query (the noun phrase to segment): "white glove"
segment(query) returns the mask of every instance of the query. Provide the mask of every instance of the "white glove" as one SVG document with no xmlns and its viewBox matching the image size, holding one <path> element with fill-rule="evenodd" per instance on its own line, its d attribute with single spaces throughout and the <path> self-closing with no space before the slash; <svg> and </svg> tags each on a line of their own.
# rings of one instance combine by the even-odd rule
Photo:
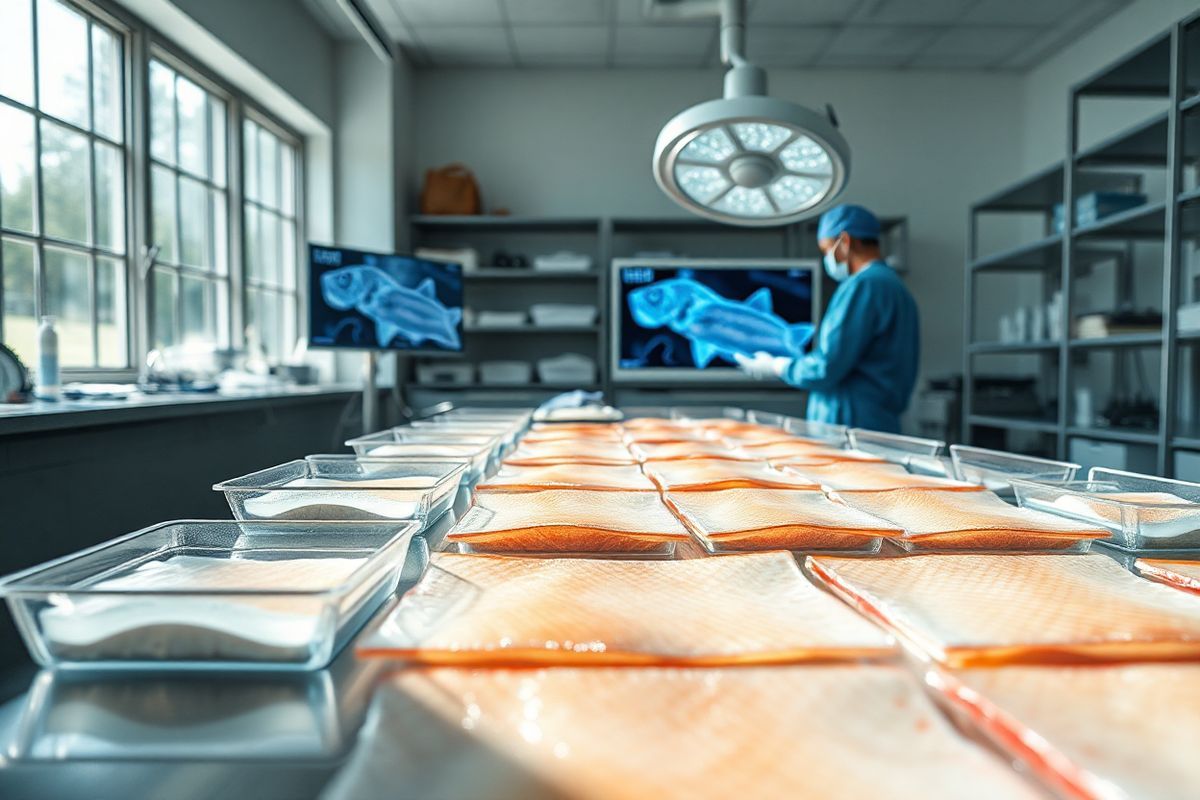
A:
<svg viewBox="0 0 1200 800">
<path fill-rule="evenodd" d="M 763 351 L 758 351 L 753 358 L 735 352 L 735 357 L 740 368 L 749 376 L 758 380 L 765 380 L 773 378 L 781 378 L 793 363 L 794 359 L 783 356 L 775 356 Z"/>
</svg>

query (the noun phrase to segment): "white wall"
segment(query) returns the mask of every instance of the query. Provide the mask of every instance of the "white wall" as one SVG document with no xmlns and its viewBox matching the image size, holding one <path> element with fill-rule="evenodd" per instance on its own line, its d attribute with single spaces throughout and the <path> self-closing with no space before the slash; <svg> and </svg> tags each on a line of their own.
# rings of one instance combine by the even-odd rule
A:
<svg viewBox="0 0 1200 800">
<path fill-rule="evenodd" d="M 685 213 L 663 195 L 651 178 L 650 157 L 656 134 L 666 120 L 688 105 L 720 95 L 720 72 L 688 70 L 436 70 L 418 72 L 413 124 L 417 175 L 430 166 L 462 160 L 477 173 L 487 208 L 506 207 L 516 214 L 565 215 L 676 215 Z M 935 375 L 961 372 L 963 267 L 967 203 L 1011 179 L 1020 161 L 1020 76 L 976 73 L 859 71 L 772 71 L 771 94 L 817 107 L 833 101 L 853 153 L 852 175 L 845 199 L 872 207 L 880 214 L 908 216 L 911 226 L 910 285 L 922 309 L 923 373 Z"/>
<path fill-rule="evenodd" d="M 1069 88 L 1172 25 L 1181 18 L 1198 10 L 1197 0 L 1136 0 L 1129 5 L 1025 75 L 1022 90 L 1022 174 L 1032 172 L 1065 158 L 1068 103 Z M 1097 126 L 1085 133 L 1085 143 L 1119 127 L 1131 124 L 1137 117 L 1119 113 L 1108 119 L 1096 119 Z"/>
</svg>

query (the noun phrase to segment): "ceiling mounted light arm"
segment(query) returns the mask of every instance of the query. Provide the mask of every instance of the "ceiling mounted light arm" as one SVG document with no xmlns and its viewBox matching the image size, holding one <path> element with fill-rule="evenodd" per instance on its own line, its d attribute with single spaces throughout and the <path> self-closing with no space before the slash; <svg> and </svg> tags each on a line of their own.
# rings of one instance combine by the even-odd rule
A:
<svg viewBox="0 0 1200 800">
<path fill-rule="evenodd" d="M 831 116 L 767 96 L 767 72 L 745 58 L 745 0 L 720 0 L 722 61 L 727 67 L 723 98 L 699 104 L 676 115 L 660 132 L 654 154 L 655 181 L 673 200 L 694 213 L 726 223 L 749 226 L 783 225 L 820 213 L 842 192 L 849 174 L 849 148 Z"/>
</svg>

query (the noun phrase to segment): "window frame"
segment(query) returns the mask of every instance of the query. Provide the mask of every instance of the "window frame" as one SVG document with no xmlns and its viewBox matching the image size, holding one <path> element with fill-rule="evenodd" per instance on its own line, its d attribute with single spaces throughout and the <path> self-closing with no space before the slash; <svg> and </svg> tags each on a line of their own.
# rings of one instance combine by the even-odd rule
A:
<svg viewBox="0 0 1200 800">
<path fill-rule="evenodd" d="M 244 221 L 243 121 L 249 118 L 294 148 L 296 154 L 293 179 L 295 222 L 294 270 L 296 335 L 301 338 L 307 337 L 307 315 L 302 313 L 309 289 L 302 267 L 307 226 L 306 187 L 306 138 L 264 109 L 260 103 L 193 57 L 186 49 L 130 11 L 109 0 L 59 0 L 111 29 L 122 41 L 121 79 L 123 139 L 120 145 L 123 156 L 124 220 L 125 252 L 122 257 L 94 244 L 84 245 L 48 238 L 40 228 L 38 234 L 5 230 L 4 236 L 35 244 L 35 288 L 40 306 L 44 289 L 42 277 L 44 244 L 63 245 L 77 252 L 87 252 L 92 265 L 89 284 L 93 331 L 97 326 L 95 285 L 97 256 L 120 258 L 124 264 L 126 367 L 62 367 L 63 380 L 133 381 L 142 373 L 146 357 L 153 348 L 152 329 L 154 306 L 152 273 L 156 263 L 149 256 L 153 245 L 152 160 L 150 148 L 150 62 L 157 59 L 226 103 L 225 162 L 227 287 L 225 337 L 230 348 L 245 349 L 248 294 Z M 113 144 L 109 138 L 74 125 L 36 109 L 38 96 L 35 89 L 33 109 L 5 97 L 0 102 L 34 115 L 36 144 L 35 169 L 37 213 L 41 224 L 41 194 L 40 121 L 43 117 L 87 136 L 90 148 L 95 140 Z M 39 80 L 36 60 L 38 43 L 35 8 L 33 37 L 34 81 Z M 89 199 L 89 227 L 96 230 L 96 203 Z M 94 104 L 91 61 L 89 57 L 89 114 Z M 0 323 L 3 318 L 3 285 L 0 281 Z M 95 158 L 89 153 L 90 168 L 94 187 Z M 99 345 L 93 334 L 93 350 Z M 177 271 L 178 265 L 163 265 Z"/>
<path fill-rule="evenodd" d="M 241 299 L 241 343 L 246 344 L 245 320 L 249 317 L 250 290 L 254 288 L 263 289 L 281 294 L 291 294 L 294 306 L 295 336 L 307 340 L 307 314 L 300 313 L 305 309 L 308 295 L 308 283 L 301 267 L 305 243 L 305 150 L 303 138 L 252 101 L 244 100 L 241 105 L 238 121 L 239 157 L 239 193 L 241 200 L 238 216 L 239 226 L 243 226 L 240 237 L 241 263 L 243 267 Z M 294 288 L 290 291 L 250 280 L 244 266 L 248 263 L 248 241 L 244 231 L 245 211 L 249 206 L 273 212 L 260 202 L 245 198 L 245 161 L 242 157 L 244 144 L 244 123 L 246 119 L 263 128 L 294 150 L 292 187 L 294 219 L 293 251 L 295 262 Z M 285 342 L 285 357 L 289 349 Z"/>
<path fill-rule="evenodd" d="M 0 227 L 0 273 L 2 277 L 4 238 L 34 247 L 35 318 L 39 320 L 45 308 L 45 252 L 47 246 L 85 255 L 89 262 L 88 291 L 92 346 L 92 367 L 62 366 L 59 373 L 65 378 L 84 380 L 96 378 L 109 380 L 134 374 L 137 368 L 135 263 L 139 254 L 135 223 L 137 146 L 134 107 L 133 61 L 139 33 L 137 20 L 106 3 L 93 0 L 57 0 L 62 4 L 89 18 L 89 29 L 95 21 L 108 29 L 120 40 L 122 51 L 120 78 L 122 140 L 118 142 L 103 134 L 48 113 L 40 108 L 41 95 L 39 15 L 38 0 L 30 0 L 32 29 L 32 105 L 28 106 L 12 98 L 0 96 L 0 104 L 31 115 L 34 125 L 34 211 L 37 233 Z M 90 243 L 84 244 L 48 235 L 45 228 L 42 158 L 42 121 L 47 121 L 87 139 L 89 188 L 87 224 Z M 98 261 L 102 257 L 122 263 L 125 316 L 125 367 L 99 367 L 99 327 L 97 293 Z M 123 168 L 120 183 L 123 189 L 124 253 L 120 254 L 95 242 L 97 222 L 95 146 L 97 142 L 116 147 L 120 153 Z M 95 126 L 95 99 L 93 41 L 89 32 L 87 89 L 89 126 Z M 4 329 L 4 285 L 0 279 L 0 330 Z"/>
</svg>

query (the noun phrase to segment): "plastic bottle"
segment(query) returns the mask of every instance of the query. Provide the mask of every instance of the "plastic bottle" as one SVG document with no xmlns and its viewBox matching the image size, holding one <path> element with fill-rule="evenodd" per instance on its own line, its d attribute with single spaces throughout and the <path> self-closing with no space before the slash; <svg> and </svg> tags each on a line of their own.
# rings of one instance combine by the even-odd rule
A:
<svg viewBox="0 0 1200 800">
<path fill-rule="evenodd" d="M 59 400 L 61 392 L 59 367 L 58 338 L 54 325 L 55 320 L 54 316 L 43 316 L 38 331 L 38 364 L 36 396 L 40 399 L 55 401 Z"/>
</svg>

